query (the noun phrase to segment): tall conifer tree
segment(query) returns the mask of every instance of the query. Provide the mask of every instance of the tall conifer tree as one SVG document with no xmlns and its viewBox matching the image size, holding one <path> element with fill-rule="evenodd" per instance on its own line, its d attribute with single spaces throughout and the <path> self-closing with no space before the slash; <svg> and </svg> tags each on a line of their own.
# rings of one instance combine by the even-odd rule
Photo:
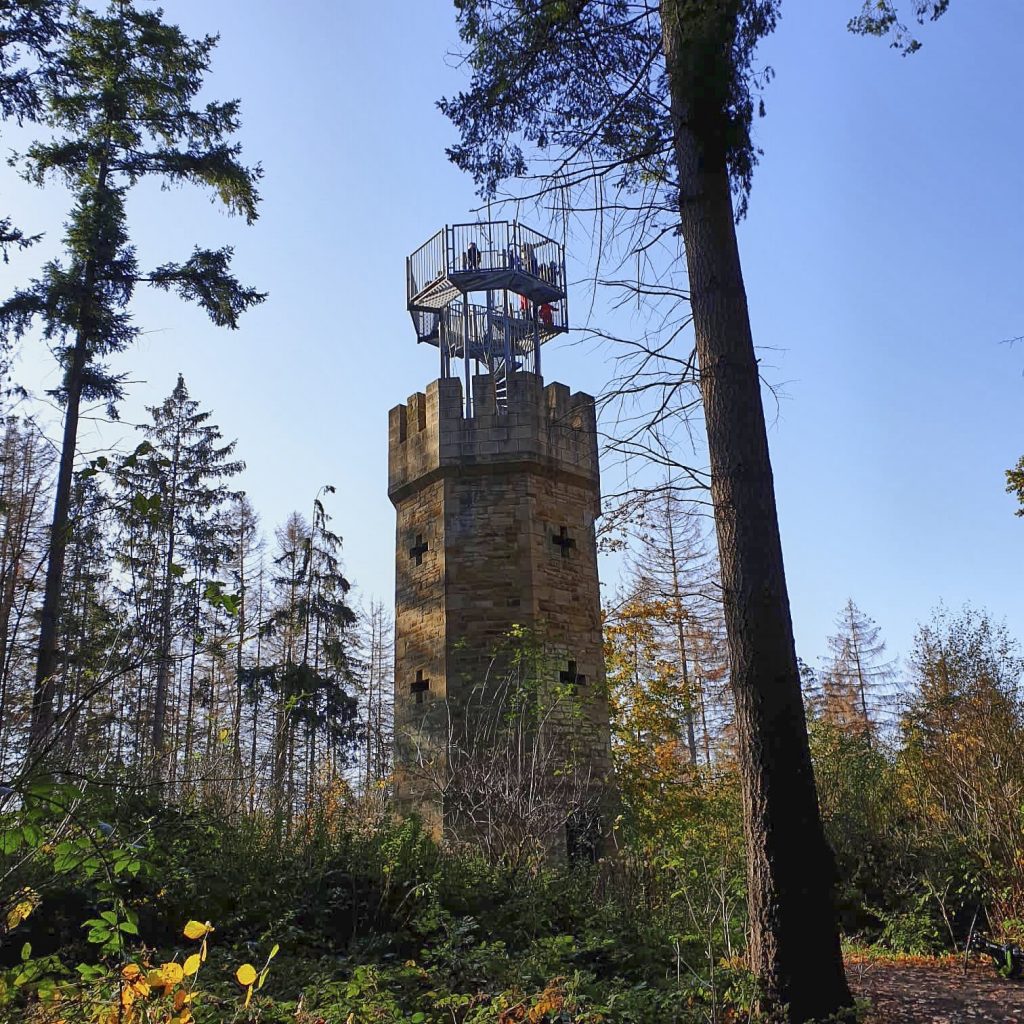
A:
<svg viewBox="0 0 1024 1024">
<path fill-rule="evenodd" d="M 42 580 L 40 570 L 46 539 L 42 525 L 45 507 L 48 502 L 52 456 L 43 436 L 33 426 L 24 426 L 12 420 L 4 424 L 0 438 L 0 771 L 6 770 L 8 749 L 17 749 L 16 737 L 21 738 L 26 677 L 35 640 L 32 614 L 36 608 Z"/>
<path fill-rule="evenodd" d="M 37 117 L 40 110 L 39 82 L 46 71 L 50 56 L 50 49 L 61 32 L 65 0 L 0 0 L 0 117 L 20 123 Z M 35 237 L 28 236 L 6 216 L 0 216 L 0 258 L 7 261 L 9 248 L 23 248 L 35 241 Z M 4 344 L 0 340 L 0 384 L 5 370 Z"/>
<path fill-rule="evenodd" d="M 167 706 L 172 670 L 172 652 L 175 636 L 173 619 L 181 589 L 179 581 L 187 564 L 205 566 L 212 574 L 231 554 L 230 542 L 223 536 L 218 514 L 231 495 L 225 481 L 243 470 L 245 464 L 232 458 L 236 443 L 224 443 L 219 427 L 210 422 L 211 413 L 199 410 L 199 403 L 191 397 L 181 374 L 173 390 L 161 405 L 149 408 L 152 421 L 143 431 L 156 456 L 143 462 L 151 479 L 147 482 L 158 503 L 150 501 L 160 539 L 158 592 L 159 600 L 157 662 L 152 711 L 152 750 L 159 763 L 165 749 Z"/>
<path fill-rule="evenodd" d="M 581 186 L 613 195 L 619 212 L 633 210 L 638 252 L 666 233 L 678 233 L 684 248 L 710 467 L 710 494 L 715 517 L 744 799 L 752 964 L 761 981 L 767 1005 L 784 1010 L 794 1024 L 837 1012 L 853 1004 L 843 967 L 834 903 L 835 865 L 820 818 L 800 687 L 758 369 L 735 230 L 735 215 L 744 213 L 758 154 L 750 133 L 765 75 L 754 66 L 757 46 L 775 27 L 781 0 L 678 0 L 497 3 L 493 0 L 456 0 L 473 79 L 468 90 L 440 104 L 462 135 L 449 154 L 491 196 L 502 181 L 527 173 L 524 141 L 554 168 L 546 186 L 570 192 Z"/>
<path fill-rule="evenodd" d="M 880 692 L 894 675 L 894 662 L 885 658 L 886 644 L 876 623 L 858 608 L 851 598 L 846 603 L 836 620 L 837 632 L 829 637 L 827 642 L 832 654 L 823 679 L 824 711 L 841 725 L 862 735 L 869 746 L 873 741 L 879 709 L 877 705 Z"/>
<path fill-rule="evenodd" d="M 121 395 L 121 380 L 106 367 L 104 359 L 127 348 L 140 333 L 128 307 L 137 286 L 143 282 L 198 303 L 217 325 L 235 327 L 241 313 L 264 297 L 256 290 L 242 286 L 230 272 L 231 249 L 195 249 L 184 262 L 164 264 L 148 272 L 140 269 L 130 240 L 125 203 L 131 188 L 147 177 L 165 184 L 193 183 L 209 190 L 229 211 L 253 222 L 257 215 L 259 171 L 239 162 L 240 146 L 229 141 L 239 126 L 239 102 L 196 104 L 216 41 L 211 35 L 195 41 L 163 20 L 161 10 L 143 10 L 128 0 L 113 0 L 100 15 L 75 2 L 61 46 L 49 65 L 41 94 L 40 120 L 54 131 L 53 137 L 30 146 L 23 160 L 25 177 L 40 185 L 56 177 L 75 198 L 66 225 L 64 257 L 47 264 L 41 277 L 0 306 L 0 328 L 19 337 L 40 319 L 45 340 L 54 345 L 65 377 L 56 395 L 65 407 L 65 421 L 53 514 L 33 704 L 31 740 L 34 749 L 43 750 L 53 727 L 53 680 L 58 667 L 57 626 L 69 522 L 68 515 L 81 401 L 107 400 L 112 406 Z"/>
</svg>

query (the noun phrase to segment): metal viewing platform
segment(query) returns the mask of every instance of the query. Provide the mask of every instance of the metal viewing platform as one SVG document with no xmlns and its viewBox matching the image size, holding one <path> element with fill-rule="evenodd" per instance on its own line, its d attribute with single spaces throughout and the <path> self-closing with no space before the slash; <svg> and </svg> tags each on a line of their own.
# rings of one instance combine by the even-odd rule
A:
<svg viewBox="0 0 1024 1024">
<path fill-rule="evenodd" d="M 484 372 L 494 379 L 496 408 L 507 410 L 508 376 L 520 369 L 540 375 L 540 345 L 568 329 L 566 279 L 564 246 L 514 220 L 445 226 L 407 258 L 407 306 L 413 319 L 418 341 L 436 345 L 440 352 L 441 378 L 465 375 L 466 415 L 472 415 L 471 378 Z"/>
</svg>

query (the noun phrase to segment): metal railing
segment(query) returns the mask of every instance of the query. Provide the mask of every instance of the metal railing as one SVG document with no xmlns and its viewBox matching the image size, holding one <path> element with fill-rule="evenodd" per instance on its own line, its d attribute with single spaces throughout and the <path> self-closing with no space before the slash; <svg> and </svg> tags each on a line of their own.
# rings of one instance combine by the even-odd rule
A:
<svg viewBox="0 0 1024 1024">
<path fill-rule="evenodd" d="M 453 352 L 462 353 L 464 339 L 468 336 L 471 357 L 482 358 L 478 353 L 501 353 L 504 349 L 506 327 L 509 335 L 509 345 L 512 353 L 531 354 L 537 341 L 544 341 L 558 331 L 565 329 L 565 315 L 560 304 L 544 304 L 535 308 L 532 303 L 525 308 L 510 308 L 507 317 L 504 308 L 496 306 L 489 308 L 480 304 L 468 304 L 468 327 L 462 302 L 453 302 L 442 312 L 438 326 L 436 321 L 427 322 L 425 313 L 416 315 L 423 318 L 423 327 L 429 334 L 420 331 L 421 340 L 433 340 L 440 328 L 440 343 Z"/>
<path fill-rule="evenodd" d="M 441 229 L 410 256 L 407 260 L 407 301 L 411 302 L 414 296 L 435 281 L 446 276 L 448 269 L 446 258 L 448 249 L 445 243 L 446 229 Z"/>
<path fill-rule="evenodd" d="M 563 249 L 559 243 L 515 221 L 497 221 L 493 222 L 451 225 L 448 229 L 448 267 L 452 273 L 493 270 L 513 270 L 527 273 L 564 291 L 565 273 Z"/>
<path fill-rule="evenodd" d="M 407 298 L 409 302 L 437 280 L 458 274 L 493 271 L 511 271 L 530 275 L 565 293 L 565 269 L 563 248 L 559 243 L 515 221 L 492 222 L 451 225 L 442 229 L 416 250 L 407 260 Z"/>
</svg>

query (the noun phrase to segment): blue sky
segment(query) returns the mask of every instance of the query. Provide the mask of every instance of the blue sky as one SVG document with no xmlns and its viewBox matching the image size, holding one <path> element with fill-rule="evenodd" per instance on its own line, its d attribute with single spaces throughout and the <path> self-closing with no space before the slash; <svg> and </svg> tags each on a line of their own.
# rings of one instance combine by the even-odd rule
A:
<svg viewBox="0 0 1024 1024">
<path fill-rule="evenodd" d="M 971 600 L 1024 634 L 1024 520 L 1015 518 L 1002 473 L 1024 452 L 1024 346 L 1000 343 L 1024 332 L 1024 288 L 1020 48 L 1024 38 L 1024 12 L 1017 0 L 955 1 L 947 18 L 923 31 L 924 50 L 904 60 L 879 42 L 848 36 L 844 4 L 787 0 L 778 32 L 762 49 L 776 73 L 756 136 L 764 152 L 739 244 L 764 376 L 782 396 L 769 404 L 771 446 L 798 649 L 809 662 L 823 652 L 834 615 L 849 596 L 880 623 L 893 653 L 908 653 L 916 625 L 941 600 L 953 607 Z M 246 156 L 265 167 L 261 220 L 251 229 L 226 217 L 196 193 L 139 188 L 129 206 L 142 261 L 155 264 L 187 254 L 194 242 L 235 245 L 238 273 L 271 295 L 234 333 L 214 329 L 195 311 L 166 296 L 141 296 L 135 307 L 147 337 L 117 363 L 133 379 L 121 426 L 87 432 L 82 447 L 133 439 L 129 424 L 170 391 L 179 370 L 248 463 L 244 484 L 270 532 L 292 509 L 306 510 L 323 482 L 338 487 L 332 510 L 345 542 L 348 572 L 365 596 L 391 597 L 394 518 L 386 493 L 386 411 L 435 375 L 435 350 L 417 346 L 404 305 L 404 257 L 444 223 L 466 219 L 476 203 L 471 183 L 445 161 L 444 149 L 455 137 L 433 102 L 463 84 L 453 7 L 446 0 L 216 4 L 169 0 L 166 13 L 190 32 L 220 31 L 209 96 L 242 98 Z M 66 202 L 59 189 L 33 190 L 3 171 L 0 201 L 26 229 L 50 231 L 49 241 L 0 269 L 4 293 L 31 275 L 56 242 Z M 545 349 L 545 376 L 597 394 L 611 373 L 612 352 L 556 342 Z M 54 383 L 53 362 L 38 343 L 23 350 L 16 374 L 39 392 Z M 23 136 L 7 127 L 0 145 L 15 148 Z M 584 312 L 584 285 L 579 284 L 571 309 Z M 585 239 L 569 243 L 587 260 Z"/>
</svg>

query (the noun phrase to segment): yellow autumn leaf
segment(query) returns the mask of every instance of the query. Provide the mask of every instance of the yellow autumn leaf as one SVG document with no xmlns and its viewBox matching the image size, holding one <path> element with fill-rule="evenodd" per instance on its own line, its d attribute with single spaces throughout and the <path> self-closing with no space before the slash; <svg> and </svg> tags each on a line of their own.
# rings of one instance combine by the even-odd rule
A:
<svg viewBox="0 0 1024 1024">
<path fill-rule="evenodd" d="M 244 1005 L 245 1009 L 249 1007 L 251 1001 L 253 989 L 252 985 L 249 985 L 246 992 L 246 996 Z"/>
<path fill-rule="evenodd" d="M 197 940 L 204 937 L 214 930 L 212 926 L 209 922 L 203 923 L 195 920 L 191 920 L 185 925 L 184 932 L 185 937 L 191 940 Z"/>
<path fill-rule="evenodd" d="M 192 1001 L 192 994 L 184 989 L 179 989 L 175 992 L 173 1004 L 175 1012 L 180 1012 L 188 1003 Z"/>
<path fill-rule="evenodd" d="M 13 930 L 29 916 L 35 908 L 35 904 L 27 899 L 16 904 L 8 913 L 6 922 L 8 931 Z"/>
<path fill-rule="evenodd" d="M 122 968 L 122 976 L 125 980 L 130 982 L 133 981 L 142 974 L 141 968 L 136 963 L 129 963 Z"/>
<path fill-rule="evenodd" d="M 193 954 L 186 958 L 183 967 L 184 976 L 191 976 L 197 973 L 201 963 L 201 958 L 199 954 Z"/>
<path fill-rule="evenodd" d="M 256 980 L 258 973 L 254 967 L 247 963 L 240 966 L 236 972 L 236 977 L 238 984 L 244 987 L 252 985 Z"/>
<path fill-rule="evenodd" d="M 178 984 L 182 979 L 184 975 L 183 969 L 181 965 L 175 962 L 166 962 L 161 967 L 161 972 L 165 980 L 164 984 L 168 987 Z"/>
<path fill-rule="evenodd" d="M 151 991 L 151 987 L 147 981 L 143 978 L 139 978 L 130 985 L 138 995 L 144 997 L 148 997 Z"/>
</svg>

